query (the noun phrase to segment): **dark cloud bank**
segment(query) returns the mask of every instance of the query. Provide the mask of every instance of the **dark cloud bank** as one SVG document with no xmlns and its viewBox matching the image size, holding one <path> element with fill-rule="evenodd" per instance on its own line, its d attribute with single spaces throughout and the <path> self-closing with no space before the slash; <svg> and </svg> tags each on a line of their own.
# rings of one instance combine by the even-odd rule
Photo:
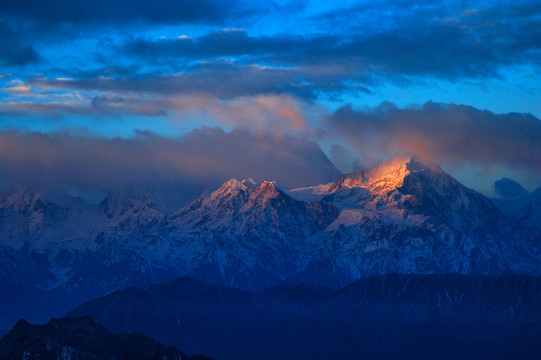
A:
<svg viewBox="0 0 541 360">
<path fill-rule="evenodd" d="M 405 85 L 412 77 L 425 76 L 444 79 L 484 78 L 498 76 L 501 69 L 507 66 L 529 64 L 537 67 L 541 60 L 541 26 L 537 19 L 541 12 L 539 7 L 507 4 L 499 9 L 493 7 L 468 11 L 468 7 L 458 8 L 434 5 L 430 12 L 424 7 L 415 7 L 403 18 L 397 13 L 388 17 L 393 20 L 393 25 L 375 30 L 344 28 L 343 23 L 352 16 L 366 14 L 371 9 L 359 8 L 339 11 L 332 19 L 324 18 L 317 21 L 335 26 L 324 33 L 303 35 L 284 33 L 252 36 L 244 29 L 221 29 L 196 37 L 162 38 L 128 37 L 115 51 L 113 58 L 132 58 L 142 66 L 155 65 L 160 71 L 143 74 L 144 82 L 139 74 L 114 74 L 106 79 L 99 77 L 90 78 L 81 73 L 69 82 L 41 79 L 35 80 L 51 86 L 78 89 L 155 92 L 160 93 L 210 92 L 221 98 L 259 94 L 286 93 L 312 99 L 316 98 L 323 92 L 329 95 L 347 92 L 354 93 L 370 92 L 370 87 L 390 79 Z M 365 18 L 363 25 L 372 25 Z M 186 66 L 195 60 L 197 65 Z M 234 61 L 223 61 L 224 57 Z M 253 66 L 254 62 L 263 66 Z"/>
<path fill-rule="evenodd" d="M 74 66 L 69 78 L 36 74 L 27 78 L 27 85 L 50 90 L 93 91 L 91 106 L 69 106 L 63 103 L 22 102 L 11 105 L 16 113 L 52 112 L 56 113 L 114 115 L 125 112 L 151 116 L 167 115 L 168 101 L 153 104 L 138 95 L 171 98 L 181 95 L 211 94 L 220 100 L 271 94 L 291 94 L 299 98 L 314 100 L 322 93 L 329 95 L 368 91 L 370 86 L 392 78 L 400 81 L 406 77 L 425 76 L 455 80 L 496 76 L 504 66 L 529 64 L 537 69 L 541 61 L 541 6 L 535 1 L 484 3 L 479 7 L 474 3 L 392 1 L 368 3 L 306 19 L 300 14 L 300 22 L 310 22 L 321 32 L 256 34 L 252 36 L 245 30 L 216 30 L 238 15 L 246 20 L 260 10 L 246 8 L 240 2 L 200 1 L 89 1 L 1 1 L 0 24 L 0 65 L 22 66 L 42 60 L 33 42 L 50 33 L 49 42 L 66 40 L 59 30 L 66 23 L 75 35 L 93 28 L 98 32 L 108 28 L 118 39 L 117 46 L 102 54 L 106 73 L 100 74 Z M 11 182 L 35 182 L 93 187 L 103 191 L 152 183 L 213 186 L 229 177 L 275 179 L 289 187 L 330 181 L 338 173 L 316 144 L 297 137 L 203 128 L 176 140 L 143 133 L 131 139 L 106 139 L 59 134 L 0 132 L 0 174 Z M 327 132 L 345 139 L 364 156 L 388 157 L 405 152 L 414 152 L 440 163 L 471 163 L 482 166 L 502 165 L 541 176 L 541 122 L 531 115 L 521 114 L 500 115 L 466 106 L 428 103 L 421 107 L 401 109 L 389 104 L 363 111 L 344 106 L 329 117 Z M 153 39 L 142 37 L 136 32 L 162 24 L 207 24 L 207 33 L 193 38 Z M 343 163 L 349 162 L 349 150 L 335 146 L 330 152 Z M 134 33 L 115 33 L 113 24 L 121 25 L 123 31 L 133 26 Z"/>
<path fill-rule="evenodd" d="M 251 177 L 258 181 L 275 180 L 285 187 L 313 184 L 335 180 L 340 174 L 316 144 L 310 141 L 285 135 L 275 135 L 263 132 L 253 133 L 242 130 L 226 132 L 218 128 L 202 128 L 179 138 L 165 138 L 142 131 L 130 139 L 109 139 L 79 136 L 62 133 L 48 135 L 40 133 L 0 132 L 0 172 L 6 185 L 21 184 L 54 188 L 74 186 L 97 189 L 104 192 L 147 189 L 168 192 L 170 196 L 183 196 L 187 193 L 205 190 L 213 190 L 223 182 L 233 177 L 240 179 Z"/>
<path fill-rule="evenodd" d="M 14 30 L 0 21 L 0 65 L 14 66 L 24 65 L 35 62 L 39 59 L 39 55 L 33 46 L 27 42 L 21 31 Z"/>
<path fill-rule="evenodd" d="M 470 163 L 482 166 L 493 166 L 504 165 L 512 169 L 526 171 L 541 177 L 541 121 L 532 115 L 515 113 L 497 114 L 462 105 L 445 105 L 428 102 L 423 107 L 401 109 L 387 103 L 376 108 L 364 111 L 354 109 L 349 105 L 343 106 L 329 117 L 328 124 L 334 133 L 346 138 L 350 144 L 367 154 L 393 154 L 407 152 L 416 153 L 441 164 L 459 164 Z"/>
<path fill-rule="evenodd" d="M 496 75 L 502 66 L 528 63 L 538 65 L 541 58 L 541 27 L 538 18 L 541 13 L 541 7 L 532 2 L 503 3 L 476 9 L 474 3 L 464 2 L 460 5 L 436 2 L 421 4 L 409 1 L 397 2 L 389 1 L 382 4 L 356 6 L 325 14 L 311 20 L 324 31 L 315 34 L 297 35 L 284 32 L 280 34 L 251 36 L 244 30 L 225 30 L 211 32 L 195 38 L 159 39 L 136 38 L 127 40 L 119 51 L 149 63 L 184 59 L 211 59 L 225 56 L 242 57 L 267 64 L 296 67 L 299 75 L 322 79 L 332 72 L 336 82 L 346 82 L 354 77 L 358 81 L 369 82 L 371 74 L 400 78 L 405 75 L 426 75 L 449 79 L 465 78 L 482 78 Z"/>
<path fill-rule="evenodd" d="M 99 76 L 89 77 L 89 69 L 74 69 L 73 81 L 64 83 L 42 78 L 44 84 L 66 88 L 121 91 L 143 91 L 174 94 L 190 91 L 210 92 L 221 98 L 272 93 L 287 93 L 313 99 L 322 94 L 360 93 L 391 79 L 403 84 L 418 75 L 453 80 L 498 76 L 503 67 L 528 64 L 537 67 L 541 61 L 541 7 L 534 2 L 504 2 L 495 6 L 489 3 L 479 9 L 471 1 L 458 4 L 433 2 L 389 1 L 374 5 L 366 4 L 332 12 L 310 19 L 299 13 L 299 23 L 310 23 L 322 31 L 314 33 L 293 33 L 283 32 L 252 35 L 241 29 L 216 30 L 216 26 L 235 25 L 257 20 L 262 14 L 261 5 L 248 7 L 241 2 L 159 0 L 155 2 L 100 1 L 96 2 L 38 1 L 31 0 L 22 2 L 3 2 L 0 20 L 0 48 L 14 48 L 9 52 L 0 52 L 8 64 L 23 64 L 39 59 L 32 42 L 42 34 L 52 31 L 57 24 L 70 23 L 75 28 L 63 33 L 78 33 L 77 26 L 94 26 L 97 31 L 111 28 L 111 24 L 133 26 L 132 30 L 113 31 L 116 45 L 101 54 L 106 69 L 113 70 L 105 79 Z M 156 24 L 194 24 L 207 23 L 207 33 L 199 36 L 161 39 L 142 36 L 141 32 Z M 13 24 L 19 24 L 18 28 L 37 27 L 42 30 L 22 36 Z M 144 71 L 124 74 L 126 62 Z M 62 35 L 51 35 L 49 41 L 63 41 Z M 250 67 L 255 62 L 262 67 Z"/>
<path fill-rule="evenodd" d="M 156 0 L 152 1 L 136 0 L 127 1 L 119 0 L 72 1 L 67 0 L 25 0 L 21 1 L 2 1 L 2 14 L 7 17 L 51 27 L 61 23 L 90 24 L 116 24 L 120 22 L 142 22 L 156 24 L 181 22 L 194 23 L 220 23 L 232 15 L 232 11 L 240 7 L 239 2 L 234 0 L 228 2 L 208 0 Z"/>
<path fill-rule="evenodd" d="M 299 135 L 280 135 L 266 131 L 235 130 L 227 132 L 219 128 L 204 127 L 177 138 L 162 137 L 148 132 L 140 132 L 128 139 L 109 139 L 92 136 L 78 136 L 67 133 L 50 134 L 9 131 L 0 132 L 0 178 L 5 186 L 21 183 L 50 187 L 70 187 L 92 188 L 104 192 L 131 189 L 155 189 L 172 194 L 197 194 L 203 190 L 212 190 L 222 182 L 233 177 L 240 179 L 252 177 L 256 180 L 276 180 L 284 187 L 306 186 L 335 180 L 340 174 L 317 144 Z M 541 121 L 531 115 L 514 113 L 501 115 L 467 106 L 438 104 L 429 102 L 420 107 L 400 109 L 389 103 L 367 110 L 355 110 L 347 104 L 328 117 L 324 139 L 346 139 L 347 148 L 336 145 L 331 146 L 330 156 L 347 171 L 346 163 L 358 161 L 354 169 L 376 164 L 369 159 L 381 160 L 406 152 L 415 153 L 442 165 L 473 165 L 483 167 L 505 166 L 515 171 L 526 172 L 541 180 Z M 525 192 L 523 188 L 512 180 L 503 179 L 495 184 L 495 193 L 502 197 L 515 197 Z M 487 178 L 484 182 L 489 184 L 494 180 Z"/>
</svg>

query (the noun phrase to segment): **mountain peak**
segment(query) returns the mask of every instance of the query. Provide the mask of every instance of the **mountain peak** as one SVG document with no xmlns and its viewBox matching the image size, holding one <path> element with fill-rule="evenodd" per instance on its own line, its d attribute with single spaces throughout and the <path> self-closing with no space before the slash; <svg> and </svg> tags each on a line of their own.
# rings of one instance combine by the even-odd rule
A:
<svg viewBox="0 0 541 360">
<path fill-rule="evenodd" d="M 215 191 L 210 194 L 209 199 L 213 200 L 214 199 L 218 199 L 229 198 L 233 194 L 237 193 L 240 191 L 247 191 L 248 187 L 244 183 L 244 179 L 242 182 L 233 178 L 223 183 L 216 191 Z"/>
<path fill-rule="evenodd" d="M 373 193 L 382 194 L 400 187 L 403 185 L 405 179 L 409 174 L 423 171 L 438 172 L 443 172 L 438 166 L 422 159 L 416 155 L 410 154 L 404 154 L 383 162 L 376 166 L 367 170 L 354 173 L 347 174 L 343 176 L 330 187 L 329 192 L 334 192 L 339 190 L 358 187 L 368 189 Z"/>
<path fill-rule="evenodd" d="M 257 196 L 274 197 L 280 193 L 281 193 L 281 190 L 277 187 L 276 182 L 272 181 L 264 181 L 259 184 L 253 189 L 253 196 Z"/>
<path fill-rule="evenodd" d="M 222 184 L 223 185 L 219 188 L 227 189 L 231 191 L 235 191 L 244 190 L 246 189 L 246 186 L 242 183 L 245 181 L 239 181 L 233 178 Z"/>
<path fill-rule="evenodd" d="M 16 187 L 10 189 L 4 194 L 0 200 L 0 204 L 2 208 L 9 208 L 18 211 L 28 211 L 33 208 L 35 204 L 42 196 L 41 192 L 40 192 L 29 187 Z"/>
</svg>

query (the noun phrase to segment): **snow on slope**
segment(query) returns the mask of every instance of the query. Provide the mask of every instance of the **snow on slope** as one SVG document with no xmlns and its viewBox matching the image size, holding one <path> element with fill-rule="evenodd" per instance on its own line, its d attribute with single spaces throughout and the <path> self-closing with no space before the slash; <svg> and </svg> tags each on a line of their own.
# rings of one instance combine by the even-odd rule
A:
<svg viewBox="0 0 541 360">
<path fill-rule="evenodd" d="M 347 174 L 343 176 L 330 187 L 329 192 L 334 192 L 345 189 L 352 188 L 365 188 L 373 194 L 383 194 L 403 186 L 404 179 L 411 174 L 420 171 L 427 171 L 442 172 L 437 166 L 429 166 L 421 162 L 417 157 L 410 155 L 403 155 L 384 162 L 381 164 L 368 170 L 350 174 Z"/>
<path fill-rule="evenodd" d="M 317 185 L 298 188 L 286 189 L 289 195 L 297 200 L 304 201 L 318 201 L 329 194 L 329 188 L 335 183 L 329 183 Z"/>
<path fill-rule="evenodd" d="M 63 248 L 79 250 L 96 248 L 93 239 L 97 232 L 102 229 L 104 217 L 96 207 L 84 203 L 81 199 L 55 193 L 46 193 L 26 187 L 10 189 L 0 198 L 0 244 L 6 245 L 16 248 L 24 247 L 44 252 L 49 246 L 61 243 Z"/>
<path fill-rule="evenodd" d="M 168 212 L 167 206 L 164 202 L 154 199 L 150 194 L 138 194 L 131 191 L 124 193 L 119 193 L 109 194 L 99 205 L 107 217 L 107 224 L 116 228 L 121 231 L 133 230 L 142 227 L 147 227 L 155 223 L 164 217 Z"/>
<path fill-rule="evenodd" d="M 68 206 L 50 201 L 42 201 L 47 211 L 38 205 L 40 196 L 22 192 L 16 199 L 5 195 L 0 202 L 0 230 L 2 245 L 23 251 L 29 258 L 37 251 L 49 257 L 47 270 L 66 291 L 75 292 L 93 288 L 93 295 L 132 285 L 144 286 L 180 275 L 188 275 L 249 289 L 260 289 L 289 279 L 333 285 L 350 282 L 369 274 L 398 273 L 540 273 L 540 232 L 524 231 L 518 228 L 481 194 L 465 187 L 435 165 L 425 163 L 413 156 L 402 156 L 365 171 L 345 175 L 333 183 L 284 191 L 276 182 L 230 179 L 215 191 L 170 214 L 168 209 L 151 196 L 130 193 L 111 195 L 98 206 L 75 204 Z M 33 212 L 47 219 L 30 226 Z"/>
</svg>

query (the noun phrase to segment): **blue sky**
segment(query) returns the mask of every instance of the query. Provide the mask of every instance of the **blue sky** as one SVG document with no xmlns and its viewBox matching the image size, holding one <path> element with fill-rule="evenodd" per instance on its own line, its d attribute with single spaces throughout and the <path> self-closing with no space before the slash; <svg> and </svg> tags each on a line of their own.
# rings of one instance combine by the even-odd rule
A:
<svg viewBox="0 0 541 360">
<path fill-rule="evenodd" d="M 264 2 L 232 1 L 98 1 L 91 4 L 62 0 L 50 1 L 31 0 L 16 2 L 2 1 L 0 20 L 0 129 L 3 133 L 4 149 L 0 164 L 6 183 L 26 173 L 26 167 L 56 168 L 56 160 L 35 154 L 23 158 L 10 149 L 14 135 L 28 154 L 32 154 L 31 133 L 49 136 L 49 144 L 64 152 L 58 136 L 72 136 L 99 140 L 120 138 L 136 141 L 144 132 L 156 135 L 152 143 L 173 139 L 182 142 L 198 129 L 219 129 L 230 135 L 238 129 L 254 136 L 265 132 L 270 138 L 285 137 L 316 145 L 343 171 L 354 171 L 401 152 L 423 152 L 467 184 L 489 195 L 492 183 L 503 176 L 517 179 L 530 191 L 541 184 L 541 4 L 537 1 L 284 1 Z M 178 178 L 187 178 L 194 170 L 179 165 Z M 67 175 L 50 180 L 77 186 Z M 104 183 L 84 185 L 108 190 Z"/>
</svg>

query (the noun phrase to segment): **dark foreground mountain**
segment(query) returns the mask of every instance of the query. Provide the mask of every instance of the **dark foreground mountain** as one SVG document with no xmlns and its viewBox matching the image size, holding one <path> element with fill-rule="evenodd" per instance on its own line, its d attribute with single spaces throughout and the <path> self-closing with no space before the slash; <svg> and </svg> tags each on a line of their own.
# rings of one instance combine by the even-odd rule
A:
<svg viewBox="0 0 541 360">
<path fill-rule="evenodd" d="M 0 360 L 20 359 L 29 360 L 66 360 L 70 359 L 87 360 L 179 360 L 212 360 L 204 355 L 188 356 L 183 352 L 171 346 L 165 346 L 144 335 L 135 333 L 131 334 L 116 334 L 95 323 L 91 318 L 85 317 L 81 318 L 70 318 L 52 319 L 45 325 L 32 325 L 24 320 L 19 320 L 12 330 L 0 341 Z"/>
<path fill-rule="evenodd" d="M 99 323 L 115 331 L 139 331 L 154 337 L 160 341 L 198 353 L 205 353 L 220 360 L 277 359 L 438 359 L 541 359 L 541 278 L 517 275 L 484 276 L 470 275 L 404 275 L 390 274 L 362 279 L 342 289 L 301 285 L 293 286 L 283 285 L 260 292 L 251 292 L 185 278 L 141 290 L 136 288 L 126 289 L 89 302 L 70 312 L 69 316 L 91 316 Z"/>
</svg>

